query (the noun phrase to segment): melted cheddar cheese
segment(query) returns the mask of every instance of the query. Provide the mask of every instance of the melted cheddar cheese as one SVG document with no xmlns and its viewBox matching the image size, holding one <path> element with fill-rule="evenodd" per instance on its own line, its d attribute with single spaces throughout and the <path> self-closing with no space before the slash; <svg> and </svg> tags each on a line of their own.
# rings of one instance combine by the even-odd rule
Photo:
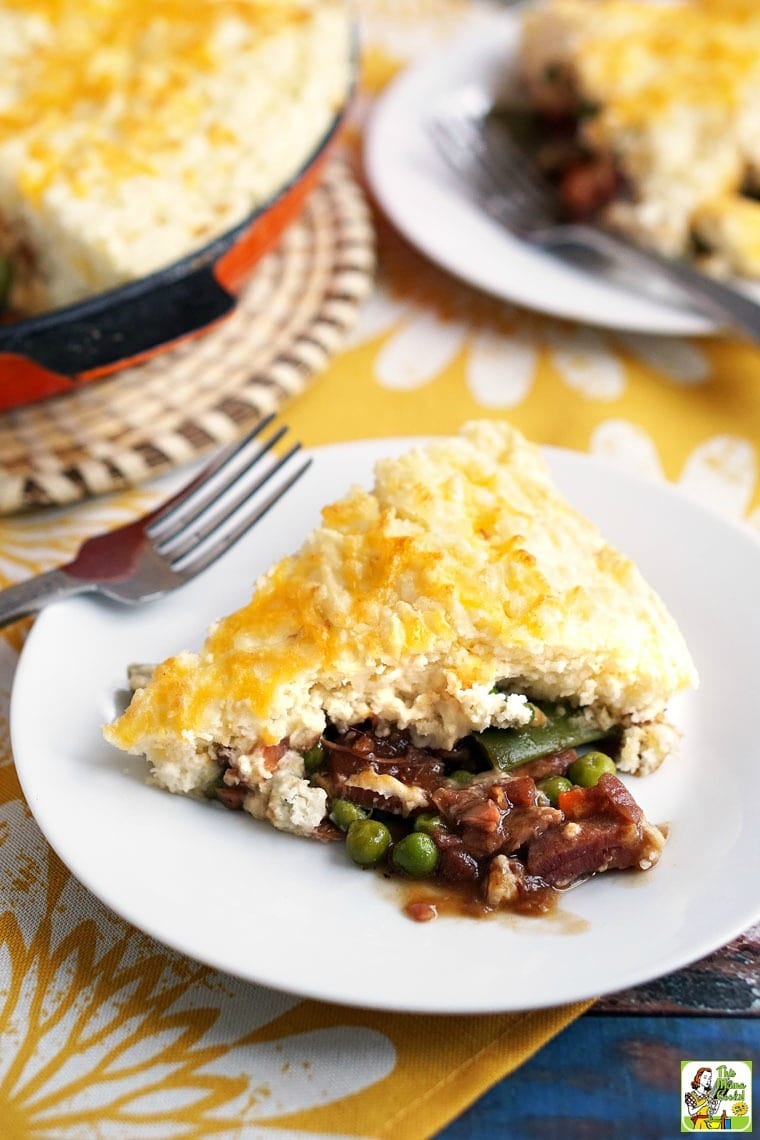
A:
<svg viewBox="0 0 760 1140">
<path fill-rule="evenodd" d="M 210 115 L 197 80 L 224 67 L 225 39 L 232 50 L 244 43 L 251 45 L 306 18 L 306 11 L 296 3 L 256 0 L 151 0 L 87 0 L 74 4 L 53 0 L 2 0 L 3 17 L 13 26 L 12 13 L 20 14 L 19 25 L 26 27 L 26 50 L 7 50 L 0 117 L 0 147 L 22 134 L 28 139 L 27 158 L 19 177 L 25 194 L 39 197 L 55 177 L 63 176 L 77 195 L 86 194 L 87 181 L 94 171 L 117 184 L 131 174 L 156 173 L 165 155 L 175 149 L 189 131 L 234 136 L 216 107 Z M 81 122 L 80 132 L 60 134 L 73 119 Z"/>
</svg>

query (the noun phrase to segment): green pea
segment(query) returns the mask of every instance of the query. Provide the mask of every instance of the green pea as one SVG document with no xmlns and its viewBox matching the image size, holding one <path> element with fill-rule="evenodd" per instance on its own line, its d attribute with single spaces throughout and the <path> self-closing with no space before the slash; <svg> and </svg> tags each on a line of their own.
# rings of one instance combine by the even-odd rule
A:
<svg viewBox="0 0 760 1140">
<path fill-rule="evenodd" d="M 530 719 L 528 723 L 531 727 L 536 728 L 545 727 L 549 721 L 547 714 L 537 705 L 531 702 L 526 702 L 526 709 L 530 714 Z"/>
<path fill-rule="evenodd" d="M 304 754 L 304 768 L 307 773 L 311 773 L 318 770 L 324 763 L 326 756 L 326 749 L 320 744 L 316 744 Z"/>
<path fill-rule="evenodd" d="M 561 793 L 571 790 L 573 786 L 572 782 L 568 779 L 559 775 L 545 778 L 537 783 L 537 788 L 546 795 L 550 803 L 553 807 L 557 807 L 558 803 L 558 798 Z"/>
<path fill-rule="evenodd" d="M 338 799 L 332 802 L 329 818 L 343 831 L 347 831 L 353 822 L 369 818 L 369 812 L 357 804 L 345 799 Z"/>
<path fill-rule="evenodd" d="M 582 787 L 595 787 L 603 773 L 615 773 L 616 766 L 613 760 L 605 754 L 597 751 L 591 751 L 580 757 L 571 764 L 567 771 L 567 776 L 573 783 Z"/>
<path fill-rule="evenodd" d="M 450 774 L 448 778 L 460 786 L 465 786 L 470 783 L 472 777 L 472 773 L 466 770 L 458 770 Z"/>
<path fill-rule="evenodd" d="M 393 848 L 391 857 L 394 866 L 415 878 L 421 878 L 429 876 L 435 871 L 438 861 L 438 850 L 432 838 L 427 834 L 420 832 L 412 832 L 397 842 Z"/>
<path fill-rule="evenodd" d="M 391 843 L 391 835 L 387 827 L 379 821 L 371 819 L 356 820 L 350 824 L 346 837 L 346 849 L 351 859 L 356 863 L 362 866 L 367 866 L 375 864 L 381 861 L 385 855 Z"/>
<path fill-rule="evenodd" d="M 430 835 L 435 828 L 444 828 L 445 826 L 443 818 L 439 814 L 427 812 L 421 813 L 414 819 L 414 831 L 424 833 Z"/>
<path fill-rule="evenodd" d="M 203 795 L 208 798 L 216 798 L 217 789 L 223 784 L 223 771 L 220 767 L 217 772 L 206 784 L 203 789 Z"/>
</svg>

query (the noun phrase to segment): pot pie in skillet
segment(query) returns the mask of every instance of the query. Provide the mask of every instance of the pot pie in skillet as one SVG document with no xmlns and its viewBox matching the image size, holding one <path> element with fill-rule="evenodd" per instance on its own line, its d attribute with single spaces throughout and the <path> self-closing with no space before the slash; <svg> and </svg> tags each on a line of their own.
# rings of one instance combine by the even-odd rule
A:
<svg viewBox="0 0 760 1140">
<path fill-rule="evenodd" d="M 544 909 L 558 889 L 610 868 L 651 868 L 665 843 L 615 772 L 647 774 L 678 749 L 679 734 L 666 717 L 671 696 L 697 683 L 694 665 L 674 619 L 631 561 L 608 545 L 594 526 L 570 506 L 555 488 L 539 450 L 504 422 L 467 423 L 457 437 L 441 439 L 376 464 L 373 490 L 355 489 L 322 511 L 322 522 L 296 553 L 279 561 L 257 581 L 250 603 L 213 626 L 200 653 L 181 652 L 137 680 L 130 706 L 104 733 L 110 743 L 150 761 L 154 783 L 174 793 L 216 799 L 283 830 L 320 839 L 344 839 L 351 859 L 410 877 L 459 885 L 484 908 Z"/>
<path fill-rule="evenodd" d="M 0 283 L 12 312 L 27 315 L 66 305 L 167 266 L 235 226 L 289 182 L 312 155 L 347 99 L 351 83 L 352 53 L 349 13 L 342 0 L 188 0 L 0 0 Z"/>
</svg>

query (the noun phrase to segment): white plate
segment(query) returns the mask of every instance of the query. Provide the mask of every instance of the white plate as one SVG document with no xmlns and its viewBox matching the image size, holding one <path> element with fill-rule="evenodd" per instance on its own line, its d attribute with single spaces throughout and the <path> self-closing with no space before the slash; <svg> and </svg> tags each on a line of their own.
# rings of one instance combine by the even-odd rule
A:
<svg viewBox="0 0 760 1140">
<path fill-rule="evenodd" d="M 556 478 L 569 499 L 598 523 L 610 540 L 634 556 L 681 624 L 702 674 L 700 693 L 680 699 L 673 711 L 685 734 L 683 758 L 632 785 L 647 815 L 673 829 L 661 862 L 650 874 L 605 875 L 564 896 L 557 916 L 543 919 L 498 915 L 484 921 L 454 917 L 418 925 L 403 916 L 396 890 L 378 874 L 356 870 L 339 844 L 323 845 L 279 833 L 245 815 L 155 790 L 144 783 L 145 767 L 103 743 L 99 725 L 113 717 L 127 662 L 153 660 L 200 644 L 206 624 L 247 600 L 253 578 L 275 557 L 295 548 L 318 519 L 320 505 L 342 495 L 351 481 L 370 483 L 373 460 L 408 448 L 408 439 L 344 444 L 315 450 L 315 468 L 249 536 L 199 580 L 153 604 L 135 610 L 84 598 L 53 605 L 38 619 L 21 657 L 12 698 L 11 727 L 16 766 L 30 807 L 53 848 L 86 887 L 129 921 L 184 953 L 243 978 L 320 999 L 391 1010 L 458 1013 L 500 1011 L 550 1005 L 621 989 L 676 969 L 730 940 L 760 916 L 760 881 L 757 876 L 757 821 L 760 816 L 758 736 L 754 714 L 760 670 L 760 547 L 747 535 L 703 510 L 666 485 L 638 481 L 580 453 L 546 451 Z"/>
<path fill-rule="evenodd" d="M 494 295 L 546 313 L 616 329 L 663 334 L 707 334 L 718 326 L 693 310 L 633 292 L 603 276 L 594 276 L 518 240 L 482 210 L 436 151 L 426 131 L 426 121 L 434 108 L 464 86 L 483 94 L 488 103 L 501 88 L 518 51 L 520 22 L 516 14 L 506 14 L 476 29 L 446 52 L 439 52 L 402 73 L 377 102 L 371 117 L 365 143 L 365 165 L 370 186 L 384 212 L 411 243 L 450 272 Z"/>
</svg>

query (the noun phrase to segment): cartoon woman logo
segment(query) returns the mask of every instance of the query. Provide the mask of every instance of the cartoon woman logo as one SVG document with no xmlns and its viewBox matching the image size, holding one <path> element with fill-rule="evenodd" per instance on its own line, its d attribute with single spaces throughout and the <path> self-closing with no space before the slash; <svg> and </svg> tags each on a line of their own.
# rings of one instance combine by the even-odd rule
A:
<svg viewBox="0 0 760 1140">
<path fill-rule="evenodd" d="M 711 1096 L 713 1076 L 712 1069 L 706 1066 L 702 1066 L 697 1069 L 694 1077 L 691 1082 L 691 1091 L 685 1093 L 686 1106 L 695 1130 L 711 1130 L 719 1126 L 720 1121 L 710 1119 L 716 1116 L 721 1102 L 720 1098 L 716 1096 Z"/>
</svg>

